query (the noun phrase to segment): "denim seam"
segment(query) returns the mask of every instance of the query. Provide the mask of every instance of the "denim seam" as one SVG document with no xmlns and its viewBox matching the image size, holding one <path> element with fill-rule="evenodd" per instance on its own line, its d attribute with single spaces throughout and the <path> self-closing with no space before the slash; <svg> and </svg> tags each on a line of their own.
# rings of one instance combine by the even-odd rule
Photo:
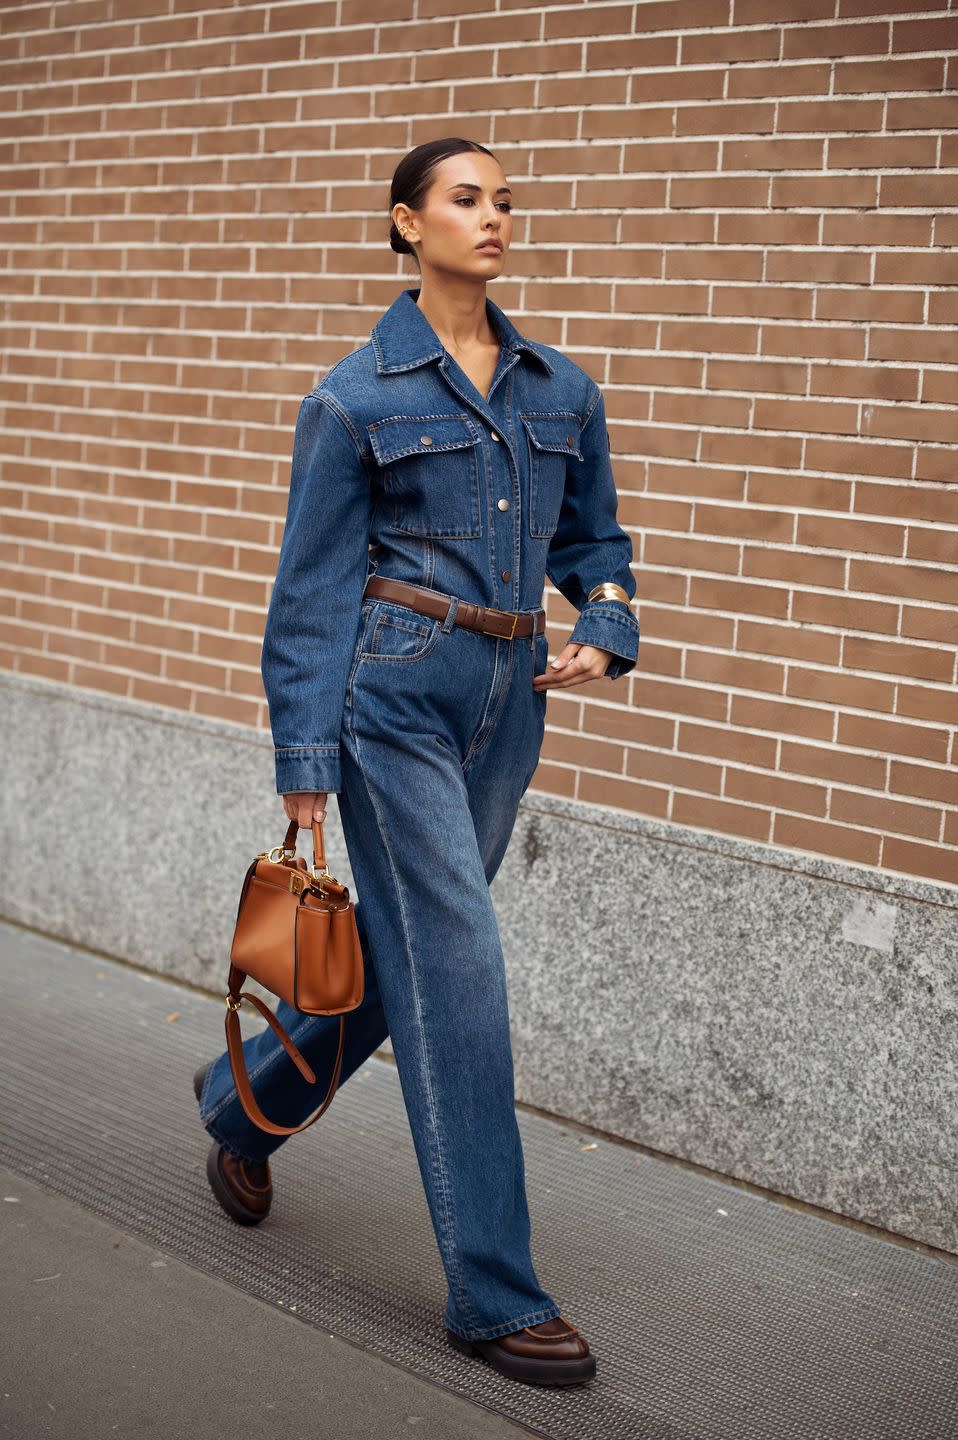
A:
<svg viewBox="0 0 958 1440">
<path fill-rule="evenodd" d="M 383 530 L 392 531 L 418 539 L 438 539 L 443 538 L 466 539 L 476 539 L 482 537 L 482 530 L 465 530 L 441 531 L 433 529 L 427 530 L 414 528 L 409 525 L 403 525 L 394 519 L 389 523 L 384 525 Z"/>
<path fill-rule="evenodd" d="M 430 1054 L 425 1029 L 413 948 L 408 931 L 408 922 L 402 889 L 389 840 L 387 828 L 384 824 L 372 790 L 366 780 L 358 738 L 350 722 L 350 731 L 358 762 L 358 767 L 375 819 L 381 842 L 394 878 L 403 935 L 410 966 L 410 975 L 421 1043 L 426 1097 L 431 1117 L 433 1161 L 438 1194 L 441 1198 L 446 1233 L 442 1238 L 442 1249 L 447 1255 L 463 1313 L 474 1321 L 475 1314 L 465 1286 L 455 1241 L 455 1233 L 448 1180 L 443 1161 L 440 1126 L 435 1102 Z"/>
<path fill-rule="evenodd" d="M 490 568 L 490 575 L 498 575 L 500 570 L 497 546 L 497 529 L 492 510 L 492 500 L 495 484 L 490 465 L 487 469 L 487 475 L 485 488 L 488 502 L 488 507 L 486 517 L 486 527 L 488 534 L 488 560 Z M 516 566 L 515 578 L 518 583 L 518 566 Z"/>
<path fill-rule="evenodd" d="M 407 420 L 422 423 L 431 419 L 458 419 L 464 421 L 469 427 L 476 434 L 471 417 L 465 412 L 432 412 L 411 414 L 407 412 L 396 412 L 369 424 L 367 428 L 371 430 L 377 430 L 384 425 L 399 420 Z"/>
<path fill-rule="evenodd" d="M 576 410 L 523 410 L 517 412 L 520 417 L 526 416 L 531 419 L 544 418 L 574 419 L 581 428 L 583 421 Z"/>
<path fill-rule="evenodd" d="M 348 412 L 333 394 L 319 387 L 316 391 L 310 393 L 310 398 L 314 398 L 326 406 L 331 413 L 335 414 L 349 435 L 365 468 L 367 457 L 361 438 Z"/>
<path fill-rule="evenodd" d="M 475 1341 L 494 1338 L 520 1329 L 527 1324 L 536 1324 L 548 1319 L 560 1317 L 561 1308 L 557 1303 L 550 1306 L 544 1307 L 498 1325 L 467 1333 L 456 1331 L 462 1338 Z"/>
<path fill-rule="evenodd" d="M 204 1127 L 217 1144 L 235 1158 L 244 1161 L 249 1164 L 262 1163 L 262 1160 L 248 1155 L 240 1151 L 229 1141 L 224 1138 L 216 1125 L 204 1123 Z"/>
<path fill-rule="evenodd" d="M 469 440 L 456 439 L 437 442 L 433 439 L 432 445 L 424 446 L 421 441 L 414 443 L 412 450 L 402 444 L 391 450 L 383 446 L 380 464 L 388 466 L 392 460 L 411 454 L 432 454 L 453 449 L 462 449 L 478 445 L 481 440 L 481 433 L 470 415 L 464 412 L 433 412 L 426 414 L 412 414 L 404 412 L 384 417 L 368 424 L 366 428 L 371 437 L 385 426 L 398 421 L 405 421 L 417 426 L 433 420 L 457 420 L 462 422 L 469 435 Z"/>
<path fill-rule="evenodd" d="M 371 661 L 378 664 L 401 663 L 414 663 L 428 657 L 437 642 L 432 638 L 423 649 L 410 656 L 392 655 L 380 652 L 364 652 L 359 656 L 359 660 Z"/>
<path fill-rule="evenodd" d="M 353 357 L 346 355 L 337 362 L 326 372 L 321 381 L 309 392 L 312 397 L 319 398 L 320 391 L 338 399 L 334 392 L 328 383 L 347 362 Z M 375 354 L 375 348 L 370 341 L 367 341 L 353 353 L 358 354 L 367 349 L 373 349 Z"/>
<path fill-rule="evenodd" d="M 353 687 L 356 673 L 362 657 L 362 645 L 369 619 L 370 611 L 363 618 L 357 638 L 356 646 L 344 693 L 344 716 L 353 704 Z M 374 606 L 377 602 L 373 599 L 369 603 Z"/>
<path fill-rule="evenodd" d="M 599 386 L 595 385 L 590 397 L 590 402 L 581 423 L 581 429 L 585 431 L 602 398 L 602 392 Z"/>
<path fill-rule="evenodd" d="M 504 703 L 511 678 L 511 669 L 513 662 L 513 654 L 511 650 L 506 652 L 510 669 L 510 673 L 501 687 L 499 696 L 492 714 L 488 716 L 488 709 L 491 696 L 487 700 L 482 719 L 462 763 L 463 774 L 475 756 L 479 754 L 488 742 L 495 727 L 496 721 Z M 475 743 L 476 736 L 480 735 L 485 728 L 485 733 L 479 743 Z M 497 647 L 499 639 L 505 637 L 497 637 Z M 496 669 L 498 670 L 498 655 Z"/>
<path fill-rule="evenodd" d="M 391 614 L 385 612 L 380 617 L 379 623 L 382 627 L 388 626 L 408 631 L 414 634 L 426 635 L 430 634 L 430 627 L 435 621 L 423 616 L 423 622 L 414 624 L 406 622 Z"/>
<path fill-rule="evenodd" d="M 420 442 L 410 447 L 398 447 L 392 450 L 382 452 L 382 466 L 389 467 L 393 461 L 413 455 L 435 455 L 477 446 L 481 443 L 477 437 L 466 441 L 453 441 L 436 443 L 426 446 Z M 454 418 L 450 416 L 420 417 L 403 417 L 398 418 L 417 420 L 419 424 L 428 423 L 430 418 L 438 419 Z"/>
<path fill-rule="evenodd" d="M 518 446 L 517 428 L 515 422 L 514 381 L 511 368 L 507 373 L 508 377 L 508 386 L 505 399 L 505 426 L 496 432 L 505 438 L 508 461 L 512 503 L 516 506 L 517 522 L 514 527 L 513 568 L 517 586 L 520 578 L 520 558 L 522 547 L 520 535 L 522 515 L 522 498 L 517 450 Z M 491 526 L 491 536 L 494 537 L 495 528 L 494 522 Z"/>
<path fill-rule="evenodd" d="M 634 615 L 627 617 L 621 613 L 604 609 L 596 610 L 589 608 L 580 612 L 580 619 L 599 619 L 604 622 L 609 621 L 631 628 L 638 625 L 638 621 Z M 592 607 L 602 602 L 588 602 Z"/>
<path fill-rule="evenodd" d="M 338 750 L 339 746 L 335 743 L 323 744 L 316 744 L 304 743 L 300 744 L 292 743 L 284 743 L 276 747 L 276 756 L 283 757 L 287 751 L 316 750 Z"/>
<path fill-rule="evenodd" d="M 425 643 L 411 655 L 392 655 L 387 652 L 372 650 L 361 650 L 358 658 L 380 662 L 401 663 L 410 663 L 426 658 L 437 644 L 440 622 L 433 618 Z M 384 613 L 379 616 L 369 641 L 373 645 L 381 627 L 389 626 L 419 636 L 426 632 L 427 627 L 406 625 Z"/>
<path fill-rule="evenodd" d="M 426 355 L 422 355 L 410 361 L 399 363 L 387 364 L 384 360 L 381 366 L 383 374 L 404 374 L 433 360 L 440 359 L 443 352 L 434 351 Z"/>
<path fill-rule="evenodd" d="M 462 767 L 464 775 L 468 765 L 474 754 L 478 754 L 492 730 L 492 725 L 489 715 L 490 705 L 494 695 L 488 694 L 480 720 L 463 760 Z M 496 654 L 493 677 L 493 687 L 496 683 L 499 669 L 499 642 L 497 637 L 496 642 Z M 476 738 L 486 729 L 485 738 L 476 746 Z"/>
</svg>

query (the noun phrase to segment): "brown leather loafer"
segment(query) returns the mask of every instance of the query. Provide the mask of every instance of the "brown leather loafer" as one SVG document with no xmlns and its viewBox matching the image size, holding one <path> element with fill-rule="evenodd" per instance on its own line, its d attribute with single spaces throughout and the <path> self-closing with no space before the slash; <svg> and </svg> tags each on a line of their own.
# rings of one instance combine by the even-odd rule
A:
<svg viewBox="0 0 958 1440">
<path fill-rule="evenodd" d="M 231 1218 L 243 1225 L 259 1224 L 269 1212 L 272 1200 L 272 1185 L 269 1161 L 255 1162 L 238 1159 L 214 1141 L 207 1158 L 206 1170 L 211 1189 L 222 1207 Z M 196 1070 L 193 1079 L 194 1092 L 199 1103 L 209 1064 Z"/>
<path fill-rule="evenodd" d="M 565 1385 L 585 1382 L 593 1378 L 596 1372 L 596 1360 L 585 1340 L 571 1323 L 561 1316 L 487 1340 L 467 1340 L 446 1327 L 446 1338 L 454 1347 L 465 1355 L 479 1355 L 500 1373 L 524 1382 L 547 1385 Z"/>
<path fill-rule="evenodd" d="M 226 1213 L 238 1223 L 245 1225 L 257 1225 L 268 1215 L 271 1205 L 273 1189 L 268 1161 L 252 1162 L 235 1157 L 214 1141 L 207 1157 L 206 1172 L 213 1193 Z"/>
</svg>

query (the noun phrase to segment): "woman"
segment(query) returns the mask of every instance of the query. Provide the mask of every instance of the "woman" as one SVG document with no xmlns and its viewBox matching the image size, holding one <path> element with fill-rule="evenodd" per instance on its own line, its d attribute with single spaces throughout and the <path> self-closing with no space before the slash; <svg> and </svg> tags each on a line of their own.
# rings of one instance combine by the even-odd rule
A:
<svg viewBox="0 0 958 1440">
<path fill-rule="evenodd" d="M 287 816 L 308 828 L 335 792 L 354 881 L 367 980 L 363 1005 L 347 1015 L 342 1081 L 390 1036 L 448 1291 L 444 1319 L 449 1342 L 525 1382 L 565 1385 L 593 1377 L 596 1357 L 535 1275 L 518 1126 L 503 955 L 490 890 L 539 757 L 548 692 L 625 674 L 635 665 L 639 638 L 630 540 L 618 524 L 603 398 L 588 373 L 556 349 L 524 338 L 486 295 L 487 282 L 501 274 L 512 236 L 511 190 L 493 154 L 473 141 L 446 139 L 418 146 L 403 159 L 392 178 L 390 244 L 417 261 L 421 286 L 403 291 L 372 328 L 370 341 L 338 362 L 301 404 L 296 428 L 286 526 L 264 635 L 262 668 L 275 747 L 276 779 Z M 246 1119 L 224 1054 L 194 1077 L 203 1121 L 214 1140 L 208 1171 L 215 1193 L 234 1219 L 255 1224 L 268 1212 L 272 1191 L 268 1156 L 281 1142 Z M 325 1093 L 337 1048 L 340 1017 L 306 1017 L 281 1005 L 278 1016 L 317 1073 L 317 1088 L 305 1087 L 269 1029 L 243 1044 L 257 1100 L 278 1124 L 297 1125 Z M 550 663 L 541 604 L 546 575 L 581 613 L 566 646 Z"/>
</svg>

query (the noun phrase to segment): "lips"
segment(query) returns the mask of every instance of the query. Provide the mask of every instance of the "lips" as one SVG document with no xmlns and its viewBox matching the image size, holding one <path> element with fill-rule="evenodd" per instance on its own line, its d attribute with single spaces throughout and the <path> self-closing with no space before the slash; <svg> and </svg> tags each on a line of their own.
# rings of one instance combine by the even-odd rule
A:
<svg viewBox="0 0 958 1440">
<path fill-rule="evenodd" d="M 476 247 L 478 249 L 488 251 L 491 253 L 502 253 L 503 248 L 500 242 L 490 241 L 482 244 Z"/>
</svg>

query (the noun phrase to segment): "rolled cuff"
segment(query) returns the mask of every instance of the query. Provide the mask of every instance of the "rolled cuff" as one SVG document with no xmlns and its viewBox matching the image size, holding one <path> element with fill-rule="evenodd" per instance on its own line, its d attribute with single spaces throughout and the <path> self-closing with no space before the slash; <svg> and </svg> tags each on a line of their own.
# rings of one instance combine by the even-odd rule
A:
<svg viewBox="0 0 958 1440">
<path fill-rule="evenodd" d="M 322 745 L 296 745 L 275 747 L 275 768 L 277 793 L 284 794 L 294 792 L 316 792 L 333 793 L 341 790 L 341 770 L 340 747 L 338 743 Z"/>
<path fill-rule="evenodd" d="M 569 638 L 570 643 L 590 645 L 611 651 L 614 657 L 604 672 L 605 677 L 615 679 L 631 671 L 637 662 L 640 633 L 639 621 L 625 602 L 599 600 L 585 604 Z"/>
</svg>

